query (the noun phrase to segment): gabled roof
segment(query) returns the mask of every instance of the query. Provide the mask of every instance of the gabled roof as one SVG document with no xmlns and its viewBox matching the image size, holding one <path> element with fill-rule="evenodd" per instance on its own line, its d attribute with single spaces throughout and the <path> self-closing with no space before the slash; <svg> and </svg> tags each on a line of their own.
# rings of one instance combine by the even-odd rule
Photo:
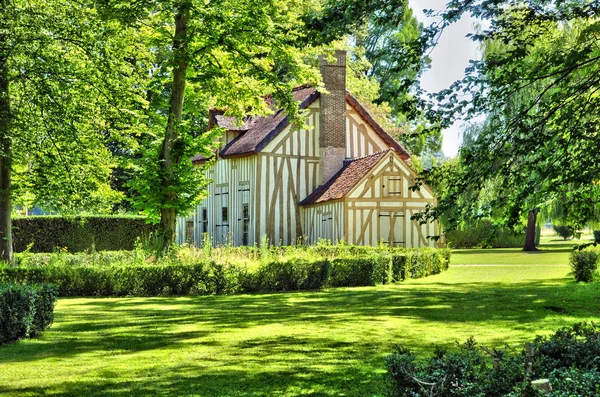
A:
<svg viewBox="0 0 600 397">
<path fill-rule="evenodd" d="M 250 120 L 245 120 L 246 130 L 222 149 L 219 154 L 222 158 L 233 157 L 239 157 L 254 154 L 259 152 L 274 138 L 290 124 L 287 115 L 284 110 L 277 110 L 274 114 L 255 118 Z M 293 94 L 296 101 L 300 102 L 299 108 L 301 110 L 305 109 L 319 97 L 319 93 L 313 87 L 305 85 L 295 88 Z M 225 118 L 215 120 L 216 124 L 221 127 L 231 130 L 227 127 L 231 125 L 236 125 L 235 120 Z M 242 129 L 236 129 L 237 132 Z"/>
<path fill-rule="evenodd" d="M 218 154 L 224 158 L 242 157 L 258 153 L 282 131 L 290 124 L 287 115 L 284 110 L 279 110 L 270 115 L 244 119 L 241 125 L 234 118 L 224 116 L 223 112 L 215 111 L 211 113 L 210 123 L 226 129 L 226 130 L 240 132 L 240 135 L 226 145 Z M 381 139 L 394 149 L 403 160 L 408 160 L 410 156 L 403 146 L 387 133 L 375 120 L 365 107 L 353 96 L 347 91 L 346 101 L 365 121 L 378 135 Z M 295 99 L 300 102 L 300 110 L 305 109 L 313 103 L 321 95 L 316 89 L 309 85 L 305 85 L 295 88 L 293 94 Z M 200 154 L 191 159 L 195 163 L 203 162 L 208 159 Z"/>
<path fill-rule="evenodd" d="M 318 188 L 298 204 L 302 206 L 316 204 L 332 200 L 342 199 L 389 153 L 395 150 L 391 148 L 370 155 L 354 159 L 344 161 L 344 166 L 330 179 Z"/>
</svg>

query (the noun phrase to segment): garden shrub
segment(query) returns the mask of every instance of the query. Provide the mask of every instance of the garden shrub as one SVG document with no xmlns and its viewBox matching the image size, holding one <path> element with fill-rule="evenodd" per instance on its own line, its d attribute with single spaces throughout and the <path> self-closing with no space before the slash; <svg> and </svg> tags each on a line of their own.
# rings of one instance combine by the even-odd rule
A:
<svg viewBox="0 0 600 397">
<path fill-rule="evenodd" d="M 12 342 L 22 338 L 36 336 L 51 325 L 53 318 L 54 305 L 56 298 L 56 287 L 52 285 L 17 285 L 9 284 L 0 286 L 0 344 Z"/>
<path fill-rule="evenodd" d="M 595 242 L 600 243 L 600 230 L 594 230 L 593 232 L 594 240 Z"/>
<path fill-rule="evenodd" d="M 65 249 L 70 252 L 80 252 L 93 249 L 100 251 L 125 250 L 133 250 L 136 239 L 144 234 L 149 234 L 156 228 L 152 225 L 146 224 L 145 218 L 130 216 L 80 216 L 74 217 L 52 216 L 32 216 L 13 219 L 13 241 L 15 252 L 23 252 L 29 250 L 36 253 L 41 252 L 52 252 L 58 249 Z"/>
<path fill-rule="evenodd" d="M 272 261 L 261 266 L 256 277 L 257 280 L 256 291 L 284 291 L 309 290 L 322 289 L 326 284 L 330 275 L 330 269 L 331 263 L 327 260 L 301 260 L 296 258 L 286 261 Z"/>
<path fill-rule="evenodd" d="M 392 281 L 402 281 L 408 278 L 419 278 L 440 273 L 442 271 L 448 269 L 450 260 L 451 251 L 448 249 L 439 249 L 424 248 L 420 249 L 413 249 L 395 252 L 392 253 L 391 265 Z"/>
<path fill-rule="evenodd" d="M 482 219 L 466 223 L 457 229 L 446 232 L 446 238 L 447 244 L 453 248 L 511 248 L 522 247 L 525 241 L 525 232 L 516 232 L 511 229 L 501 227 L 496 225 L 489 219 Z"/>
<path fill-rule="evenodd" d="M 329 282 L 329 286 L 338 287 L 374 286 L 378 278 L 378 269 L 374 260 L 368 257 L 344 257 L 331 259 L 331 276 Z"/>
<path fill-rule="evenodd" d="M 585 396 L 597 396 L 600 392 L 600 363 L 598 359 L 600 353 L 599 330 L 595 325 L 582 323 L 569 328 L 563 328 L 550 337 L 537 337 L 531 345 L 531 355 L 524 350 L 517 352 L 484 349 L 470 339 L 453 351 L 437 348 L 431 358 L 419 362 L 413 353 L 402 347 L 398 347 L 386 360 L 388 390 L 390 396 L 425 396 L 434 395 L 442 397 L 467 396 L 542 396 L 541 392 L 531 387 L 531 380 L 549 378 L 553 391 L 544 395 L 550 397 Z M 528 370 L 528 363 L 532 364 L 531 371 Z"/>
<path fill-rule="evenodd" d="M 600 328 L 596 324 L 580 323 L 572 326 L 562 328 L 549 337 L 545 336 L 537 336 L 533 343 L 534 372 L 539 376 L 546 374 L 558 369 L 578 368 L 579 369 L 590 369 L 595 368 L 600 370 Z"/>
<path fill-rule="evenodd" d="M 579 238 L 581 234 L 582 233 L 578 233 L 574 227 L 566 225 L 553 225 L 553 228 L 556 234 L 563 238 L 565 240 L 566 240 L 573 237 Z"/>
<path fill-rule="evenodd" d="M 594 280 L 595 275 L 598 265 L 598 252 L 589 248 L 581 251 L 573 251 L 570 256 L 570 264 L 576 281 L 583 282 L 590 282 Z"/>
</svg>

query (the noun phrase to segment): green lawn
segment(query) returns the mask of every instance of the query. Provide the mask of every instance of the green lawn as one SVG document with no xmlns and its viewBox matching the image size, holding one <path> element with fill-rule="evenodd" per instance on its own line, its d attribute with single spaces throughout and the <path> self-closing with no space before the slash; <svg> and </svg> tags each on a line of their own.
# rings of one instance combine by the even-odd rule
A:
<svg viewBox="0 0 600 397">
<path fill-rule="evenodd" d="M 56 323 L 40 338 L 0 347 L 0 395 L 36 395 L 85 396 L 96 395 L 124 396 L 153 394 L 166 395 L 230 396 L 333 395 L 368 396 L 383 393 L 384 358 L 396 343 L 404 344 L 423 354 L 431 352 L 433 344 L 451 345 L 472 335 L 487 345 L 500 347 L 506 343 L 518 347 L 535 336 L 580 321 L 597 319 L 600 315 L 600 284 L 577 284 L 571 281 L 561 247 L 556 253 L 532 254 L 525 258 L 541 258 L 516 266 L 518 251 L 492 251 L 476 254 L 461 252 L 451 261 L 457 265 L 440 275 L 396 285 L 302 293 L 166 298 L 106 298 L 60 299 L 56 308 Z M 457 263 L 489 263 L 485 256 L 505 258 L 509 266 L 462 266 Z"/>
<path fill-rule="evenodd" d="M 463 265 L 467 264 L 520 265 L 567 265 L 569 262 L 569 256 L 572 251 L 574 246 L 586 243 L 593 242 L 593 237 L 585 235 L 581 239 L 569 240 L 566 241 L 559 237 L 553 236 L 542 236 L 540 247 L 540 251 L 534 252 L 524 252 L 518 248 L 496 249 L 471 249 L 453 250 L 452 258 L 451 260 L 452 264 L 459 264 Z"/>
</svg>

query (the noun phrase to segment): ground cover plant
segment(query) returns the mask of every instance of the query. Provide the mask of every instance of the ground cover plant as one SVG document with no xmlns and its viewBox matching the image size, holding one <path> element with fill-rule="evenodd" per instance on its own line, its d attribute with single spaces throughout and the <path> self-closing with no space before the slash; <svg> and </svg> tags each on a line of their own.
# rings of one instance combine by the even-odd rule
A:
<svg viewBox="0 0 600 397">
<path fill-rule="evenodd" d="M 600 286 L 596 283 L 576 283 L 569 274 L 568 258 L 570 246 L 541 254 L 531 253 L 510 265 L 484 265 L 500 256 L 494 249 L 472 255 L 454 255 L 449 270 L 434 276 L 372 287 L 338 288 L 307 292 L 237 295 L 136 298 L 62 298 L 58 300 L 54 326 L 40 337 L 0 348 L 0 393 L 7 396 L 58 395 L 121 396 L 154 394 L 211 396 L 320 395 L 368 396 L 385 394 L 385 358 L 397 343 L 407 346 L 419 357 L 431 355 L 435 345 L 453 349 L 456 341 L 464 341 L 472 336 L 480 343 L 490 348 L 504 348 L 506 344 L 519 350 L 537 334 L 550 335 L 560 328 L 580 322 L 597 320 L 600 315 Z M 478 265 L 461 263 L 461 258 L 472 258 Z M 541 247 L 555 243 L 543 239 Z"/>
</svg>

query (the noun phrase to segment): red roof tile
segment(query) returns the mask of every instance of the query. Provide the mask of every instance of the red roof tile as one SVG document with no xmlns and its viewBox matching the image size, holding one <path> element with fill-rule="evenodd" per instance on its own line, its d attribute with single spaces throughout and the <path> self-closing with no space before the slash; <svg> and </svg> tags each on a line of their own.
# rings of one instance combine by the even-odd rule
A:
<svg viewBox="0 0 600 397">
<path fill-rule="evenodd" d="M 298 204 L 303 206 L 306 205 L 316 204 L 332 200 L 343 199 L 360 181 L 366 175 L 379 163 L 384 156 L 394 149 L 391 148 L 374 154 L 350 160 L 346 160 L 343 167 L 329 180 L 324 184 L 320 186 L 313 192 Z"/>
</svg>

